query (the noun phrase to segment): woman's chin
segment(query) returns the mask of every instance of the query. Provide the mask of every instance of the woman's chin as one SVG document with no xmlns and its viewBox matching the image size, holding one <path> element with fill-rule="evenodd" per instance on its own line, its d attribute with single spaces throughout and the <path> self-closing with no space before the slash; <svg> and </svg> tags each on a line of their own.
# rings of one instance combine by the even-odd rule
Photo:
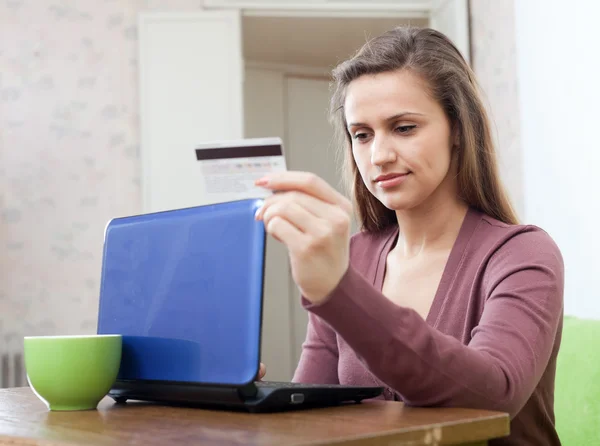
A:
<svg viewBox="0 0 600 446">
<path fill-rule="evenodd" d="M 396 195 L 395 196 L 389 195 L 380 196 L 377 197 L 380 202 L 387 208 L 394 211 L 402 211 L 410 209 L 415 206 L 414 200 L 411 200 L 404 196 L 404 197 Z"/>
</svg>

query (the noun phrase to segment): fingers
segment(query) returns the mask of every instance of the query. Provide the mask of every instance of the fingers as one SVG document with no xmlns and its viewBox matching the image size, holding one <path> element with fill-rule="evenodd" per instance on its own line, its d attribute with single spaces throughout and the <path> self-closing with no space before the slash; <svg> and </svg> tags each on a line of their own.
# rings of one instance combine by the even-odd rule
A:
<svg viewBox="0 0 600 446">
<path fill-rule="evenodd" d="M 279 217 L 284 219 L 300 231 L 304 233 L 314 233 L 319 230 L 323 223 L 321 219 L 315 216 L 316 215 L 300 203 L 288 200 L 281 199 L 277 200 L 273 200 L 267 205 L 263 205 L 261 210 L 257 214 L 256 219 L 263 219 L 267 228 L 271 220 L 275 217 Z"/>
<path fill-rule="evenodd" d="M 289 192 L 278 193 L 265 198 L 262 206 L 256 214 L 257 219 L 263 218 L 266 210 L 274 206 L 285 204 L 291 206 L 293 205 L 301 207 L 313 215 L 320 218 L 325 218 L 332 213 L 332 205 L 305 193 L 294 191 Z"/>
<path fill-rule="evenodd" d="M 266 374 L 266 368 L 265 364 L 261 363 L 260 364 L 259 371 L 258 373 L 257 380 L 262 380 Z"/>
<path fill-rule="evenodd" d="M 351 203 L 341 194 L 320 177 L 310 172 L 287 171 L 270 174 L 256 181 L 256 185 L 261 186 L 276 191 L 300 191 L 326 202 L 340 206 L 347 212 L 351 213 Z"/>
<path fill-rule="evenodd" d="M 306 243 L 306 235 L 292 223 L 285 219 L 279 216 L 274 216 L 267 222 L 265 222 L 265 228 L 267 232 L 273 236 L 273 237 L 293 250 L 299 249 L 302 245 Z"/>
<path fill-rule="evenodd" d="M 264 220 L 267 228 L 272 219 L 277 216 L 284 219 L 291 224 L 298 230 L 306 235 L 301 243 L 308 243 L 310 237 L 323 238 L 332 232 L 342 234 L 346 232 L 350 226 L 350 216 L 343 211 L 339 206 L 329 204 L 301 192 L 285 192 L 276 194 L 266 199 L 263 205 L 257 213 L 256 218 Z"/>
</svg>

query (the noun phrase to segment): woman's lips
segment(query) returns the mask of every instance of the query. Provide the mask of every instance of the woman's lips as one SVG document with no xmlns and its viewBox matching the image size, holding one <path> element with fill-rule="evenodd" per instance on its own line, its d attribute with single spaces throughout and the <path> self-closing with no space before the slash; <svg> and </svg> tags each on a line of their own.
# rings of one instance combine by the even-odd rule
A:
<svg viewBox="0 0 600 446">
<path fill-rule="evenodd" d="M 381 175 L 375 179 L 375 183 L 380 187 L 384 189 L 392 188 L 401 184 L 410 174 L 410 173 L 397 173 L 393 174 Z"/>
</svg>

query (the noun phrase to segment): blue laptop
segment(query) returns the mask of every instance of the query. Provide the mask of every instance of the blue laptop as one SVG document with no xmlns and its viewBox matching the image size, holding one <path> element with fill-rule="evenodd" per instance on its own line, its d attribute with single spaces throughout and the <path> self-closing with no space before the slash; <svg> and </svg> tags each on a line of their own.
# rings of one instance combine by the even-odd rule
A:
<svg viewBox="0 0 600 446">
<path fill-rule="evenodd" d="M 237 201 L 112 219 L 106 227 L 101 280 L 98 334 L 123 334 L 123 354 L 118 379 L 108 394 L 117 401 L 139 400 L 188 405 L 210 406 L 259 412 L 334 405 L 346 402 L 357 402 L 380 395 L 384 388 L 254 381 L 259 370 L 266 237 L 263 223 L 254 219 L 255 210 L 262 204 L 261 200 L 248 199 Z"/>
</svg>

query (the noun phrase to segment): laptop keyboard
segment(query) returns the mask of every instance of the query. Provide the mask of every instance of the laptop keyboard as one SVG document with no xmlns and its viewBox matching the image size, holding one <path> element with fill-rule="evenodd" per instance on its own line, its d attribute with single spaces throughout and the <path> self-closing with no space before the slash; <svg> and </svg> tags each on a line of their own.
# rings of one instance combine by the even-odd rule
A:
<svg viewBox="0 0 600 446">
<path fill-rule="evenodd" d="M 336 384 L 322 384 L 300 383 L 288 382 L 266 381 L 258 381 L 255 383 L 258 388 L 321 388 L 336 388 L 340 386 Z"/>
</svg>

